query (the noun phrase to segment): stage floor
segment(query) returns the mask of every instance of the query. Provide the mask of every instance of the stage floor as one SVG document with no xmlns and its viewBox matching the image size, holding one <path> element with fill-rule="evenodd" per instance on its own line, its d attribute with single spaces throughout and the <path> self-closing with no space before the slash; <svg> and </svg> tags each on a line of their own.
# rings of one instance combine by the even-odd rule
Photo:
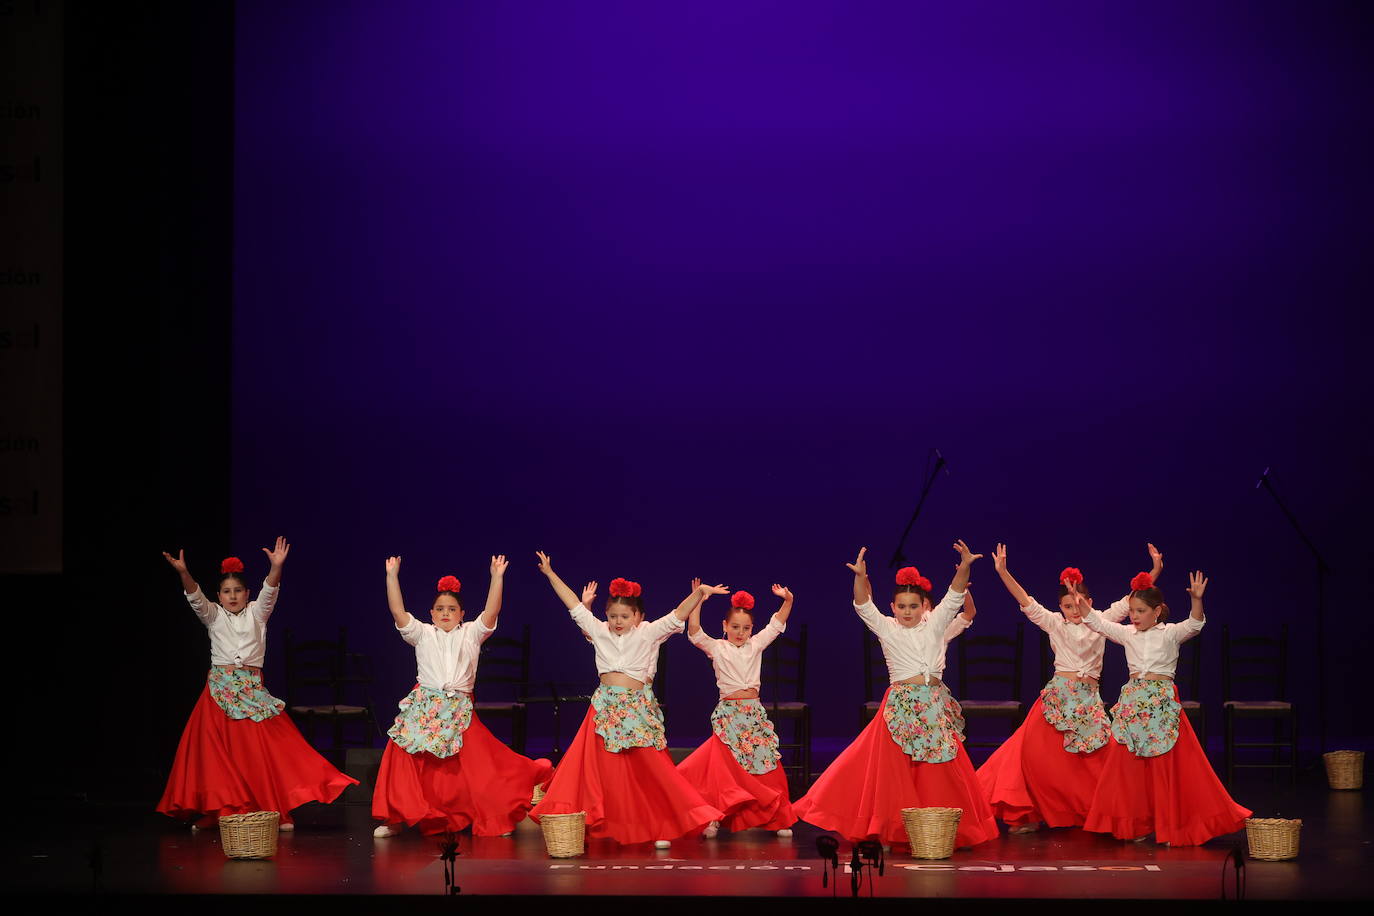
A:
<svg viewBox="0 0 1374 916">
<path fill-rule="evenodd" d="M 280 835 L 278 855 L 270 861 L 228 861 L 222 855 L 218 831 L 192 832 L 167 818 L 130 806 L 87 806 L 68 819 L 48 818 L 7 836 L 6 886 L 24 893 L 178 895 L 440 895 L 445 882 L 435 840 L 410 832 L 380 841 L 370 836 L 374 823 L 364 805 L 340 805 L 299 808 L 297 831 Z M 822 887 L 822 864 L 814 849 L 819 830 L 800 824 L 790 840 L 761 831 L 676 841 L 669 850 L 591 840 L 583 857 L 556 861 L 546 856 L 539 828 L 526 820 L 512 838 L 461 837 L 456 879 L 464 897 L 500 898 L 535 895 L 593 895 L 661 898 L 663 903 L 699 897 L 831 897 L 833 887 Z M 1069 901 L 1087 898 L 1126 900 L 1215 899 L 1235 888 L 1226 856 L 1245 839 L 1242 832 L 1193 848 L 1165 848 L 1149 842 L 1136 844 L 1068 828 L 998 839 L 940 861 L 914 860 L 903 845 L 888 851 L 885 874 L 862 886 L 862 895 L 886 898 L 1016 898 Z M 1260 816 L 1303 817 L 1301 858 L 1282 863 L 1246 862 L 1247 900 L 1352 900 L 1374 896 L 1369 837 L 1372 817 L 1361 792 L 1335 792 L 1314 784 L 1294 791 L 1261 778 L 1234 793 Z M 842 864 L 837 895 L 851 894 L 851 878 Z"/>
</svg>

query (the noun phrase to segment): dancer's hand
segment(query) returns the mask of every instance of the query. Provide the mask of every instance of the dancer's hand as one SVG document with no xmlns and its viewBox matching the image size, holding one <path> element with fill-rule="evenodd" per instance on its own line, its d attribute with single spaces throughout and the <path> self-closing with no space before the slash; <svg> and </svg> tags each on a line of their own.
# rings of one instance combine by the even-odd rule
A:
<svg viewBox="0 0 1374 916">
<path fill-rule="evenodd" d="M 963 540 L 957 540 L 953 545 L 953 549 L 960 554 L 960 566 L 965 568 L 970 567 L 974 561 L 985 556 L 982 554 L 973 554 Z"/>
<path fill-rule="evenodd" d="M 177 556 L 173 557 L 170 553 L 163 551 L 162 554 L 167 561 L 178 573 L 183 574 L 187 573 L 187 566 L 184 557 L 184 549 L 180 549 Z"/>
<path fill-rule="evenodd" d="M 390 556 L 385 562 L 385 572 L 388 577 L 394 577 L 398 575 L 401 562 L 401 556 Z"/>
<path fill-rule="evenodd" d="M 722 584 L 711 586 L 705 584 L 697 586 L 697 590 L 701 595 L 702 601 L 708 598 L 712 595 L 724 595 L 729 593 L 729 588 Z"/>
<path fill-rule="evenodd" d="M 598 582 L 594 580 L 587 583 L 582 591 L 581 600 L 583 607 L 590 609 L 596 595 L 598 586 Z"/>
<path fill-rule="evenodd" d="M 1200 570 L 1190 574 L 1190 584 L 1187 590 L 1191 597 L 1196 600 L 1201 600 L 1205 591 L 1208 581 Z"/>
<path fill-rule="evenodd" d="M 290 548 L 284 537 L 279 536 L 276 540 L 274 549 L 262 548 L 263 551 L 267 556 L 273 568 L 280 569 L 286 558 Z"/>
<path fill-rule="evenodd" d="M 859 552 L 855 562 L 846 564 L 847 568 L 851 570 L 856 576 L 867 576 L 865 556 L 867 548 L 863 547 Z"/>
<path fill-rule="evenodd" d="M 995 569 L 999 574 L 1007 571 L 1007 554 L 1005 544 L 999 542 L 996 546 L 993 556 Z"/>
<path fill-rule="evenodd" d="M 782 585 L 778 584 L 772 584 L 772 591 L 774 595 L 786 601 L 791 601 L 794 599 L 791 590 Z"/>
<path fill-rule="evenodd" d="M 551 565 L 551 560 L 549 556 L 541 551 L 536 551 L 536 554 L 539 559 L 538 568 L 540 572 L 547 576 L 552 575 L 553 571 Z"/>
<path fill-rule="evenodd" d="M 490 567 L 490 574 L 492 578 L 499 578 L 503 576 L 509 563 L 505 555 L 491 556 Z"/>
</svg>

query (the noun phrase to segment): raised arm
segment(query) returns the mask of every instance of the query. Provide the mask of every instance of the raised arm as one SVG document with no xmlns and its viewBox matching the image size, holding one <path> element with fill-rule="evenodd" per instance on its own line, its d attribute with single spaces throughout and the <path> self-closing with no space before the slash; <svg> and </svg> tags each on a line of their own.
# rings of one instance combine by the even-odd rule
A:
<svg viewBox="0 0 1374 916">
<path fill-rule="evenodd" d="M 1032 602 L 1031 597 L 1012 575 L 1007 566 L 1006 544 L 998 543 L 993 556 L 994 562 L 994 567 L 1007 590 L 1023 609 L 1029 606 Z"/>
<path fill-rule="evenodd" d="M 793 605 L 794 597 L 790 590 L 784 586 L 775 583 L 772 587 L 772 591 L 774 595 L 782 599 L 782 604 L 778 610 L 774 615 L 781 623 L 785 624 L 789 618 Z"/>
<path fill-rule="evenodd" d="M 1188 592 L 1191 597 L 1191 611 L 1190 616 L 1193 620 L 1201 622 L 1205 620 L 1203 608 L 1203 596 L 1208 581 L 1199 569 L 1190 575 L 1190 584 Z"/>
<path fill-rule="evenodd" d="M 982 554 L 973 554 L 963 540 L 957 540 L 952 547 L 960 556 L 960 561 L 953 580 L 949 588 L 956 592 L 965 592 L 969 581 L 972 563 L 983 556 Z"/>
<path fill-rule="evenodd" d="M 678 620 L 686 620 L 693 610 L 698 610 L 702 601 L 714 594 L 728 594 L 729 590 L 725 585 L 710 586 L 702 584 L 696 586 L 682 602 L 676 607 L 672 613 Z"/>
<path fill-rule="evenodd" d="M 545 575 L 555 592 L 565 605 L 567 609 L 571 610 L 580 604 L 578 597 L 551 568 L 551 561 L 548 555 L 540 551 L 535 552 L 539 559 L 538 569 Z"/>
<path fill-rule="evenodd" d="M 183 591 L 188 595 L 193 595 L 201 589 L 189 572 L 184 557 L 184 549 L 180 549 L 176 557 L 165 551 L 161 553 L 172 567 L 179 574 Z"/>
<path fill-rule="evenodd" d="M 275 549 L 261 548 L 269 559 L 270 565 L 269 571 L 264 584 L 275 589 L 280 584 L 282 567 L 289 551 L 289 544 L 280 535 L 276 540 Z"/>
<path fill-rule="evenodd" d="M 1147 549 L 1152 561 L 1152 567 L 1150 572 L 1152 580 L 1157 584 L 1162 573 L 1164 563 L 1162 554 L 1153 543 L 1147 543 Z"/>
<path fill-rule="evenodd" d="M 977 612 L 970 585 L 965 587 L 965 599 L 962 610 L 958 616 L 963 617 L 967 622 L 971 624 L 976 616 Z"/>
<path fill-rule="evenodd" d="M 504 573 L 508 565 L 508 559 L 503 555 L 496 555 L 491 557 L 490 568 L 490 584 L 486 604 L 481 617 L 481 623 L 489 630 L 496 626 L 502 603 Z"/>
<path fill-rule="evenodd" d="M 405 609 L 399 582 L 399 569 L 401 562 L 401 556 L 391 556 L 385 562 L 386 586 L 388 606 L 396 627 L 400 629 L 409 624 L 411 616 Z"/>
<path fill-rule="evenodd" d="M 688 634 L 689 640 L 701 631 L 700 622 L 700 616 L 701 608 L 704 603 L 704 598 L 703 601 L 697 603 L 691 610 L 688 620 Z M 694 593 L 701 586 L 701 580 L 695 577 L 692 581 L 692 589 Z"/>
<path fill-rule="evenodd" d="M 845 564 L 854 573 L 855 577 L 853 589 L 855 606 L 861 606 L 871 601 L 871 588 L 867 576 L 865 555 L 867 548 L 863 547 L 859 552 L 855 562 Z"/>
</svg>

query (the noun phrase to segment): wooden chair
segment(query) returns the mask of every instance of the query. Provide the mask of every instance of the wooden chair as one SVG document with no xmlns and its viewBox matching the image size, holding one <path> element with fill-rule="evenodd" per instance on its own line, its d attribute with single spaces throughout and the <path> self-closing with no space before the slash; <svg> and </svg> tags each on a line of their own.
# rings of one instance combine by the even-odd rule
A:
<svg viewBox="0 0 1374 916">
<path fill-rule="evenodd" d="M 1228 785 L 1233 783 L 1235 770 L 1243 768 L 1288 769 L 1291 784 L 1297 781 L 1297 713 L 1295 705 L 1287 699 L 1286 687 L 1288 632 L 1286 623 L 1282 626 L 1279 637 L 1244 637 L 1232 639 L 1227 624 L 1222 625 L 1222 666 L 1226 777 Z M 1235 736 L 1235 724 L 1238 719 L 1270 719 L 1274 722 L 1273 741 L 1255 742 L 1238 742 Z M 1272 750 L 1271 763 L 1236 763 L 1236 750 L 1266 748 Z M 1265 699 L 1237 699 L 1238 693 L 1260 693 Z M 1247 685 L 1258 685 L 1258 689 L 1246 690 Z"/>
<path fill-rule="evenodd" d="M 875 717 L 880 706 L 882 698 L 889 685 L 889 674 L 879 639 L 865 626 L 862 631 L 863 639 L 864 703 L 861 708 L 860 729 L 862 730 Z"/>
<path fill-rule="evenodd" d="M 807 625 L 803 622 L 788 629 L 797 633 L 795 637 L 785 634 L 778 636 L 764 654 L 762 665 L 763 705 L 776 726 L 783 720 L 793 722 L 791 743 L 782 743 L 781 733 L 779 749 L 783 756 L 783 768 L 792 779 L 790 789 L 793 798 L 799 797 L 809 788 L 811 780 L 811 723 L 809 706 L 804 700 L 806 664 Z M 790 755 L 794 762 L 786 763 Z"/>
<path fill-rule="evenodd" d="M 1014 732 L 1024 717 L 1026 705 L 1019 698 L 1021 691 L 1024 620 L 1017 620 L 1014 637 L 996 635 L 974 636 L 962 635 L 953 640 L 957 646 L 959 691 L 955 699 L 961 704 L 964 716 L 970 726 L 975 719 L 989 719 L 1005 721 L 1009 724 L 1008 734 Z M 965 747 L 998 747 L 1004 739 L 989 741 L 976 741 L 966 737 Z M 970 697 L 975 688 L 980 693 L 990 692 L 999 698 L 991 699 Z"/>
<path fill-rule="evenodd" d="M 505 718 L 511 721 L 511 748 L 520 753 L 525 754 L 527 734 L 527 708 L 523 698 L 529 691 L 530 650 L 531 628 L 527 623 L 519 631 L 519 637 L 490 636 L 482 645 L 474 696 L 474 711 L 485 723 L 494 718 Z"/>
<path fill-rule="evenodd" d="M 1205 710 L 1199 698 L 1201 681 L 1201 660 L 1200 645 L 1202 638 L 1200 635 L 1182 644 L 1175 674 L 1175 683 L 1178 687 L 1180 696 L 1187 698 L 1180 700 L 1183 710 L 1194 730 L 1205 753 L 1206 749 L 1206 721 Z"/>
<path fill-rule="evenodd" d="M 315 728 L 321 724 L 328 725 L 333 744 L 321 752 L 337 766 L 341 766 L 347 747 L 372 747 L 374 735 L 382 734 L 376 720 L 369 688 L 373 680 L 369 658 L 361 653 L 349 652 L 347 648 L 347 629 L 340 626 L 337 640 L 296 641 L 291 630 L 286 630 L 286 703 L 288 711 L 313 743 Z M 350 724 L 363 725 L 362 738 L 354 743 L 346 742 L 345 727 Z"/>
</svg>

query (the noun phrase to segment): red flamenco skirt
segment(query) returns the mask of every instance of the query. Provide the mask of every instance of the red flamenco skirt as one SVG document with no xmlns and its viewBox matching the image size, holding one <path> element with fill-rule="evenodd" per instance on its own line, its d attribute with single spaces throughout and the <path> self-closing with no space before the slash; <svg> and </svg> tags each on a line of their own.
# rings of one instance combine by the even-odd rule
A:
<svg viewBox="0 0 1374 916">
<path fill-rule="evenodd" d="M 1240 830 L 1252 812 L 1233 801 L 1213 771 L 1185 715 L 1179 715 L 1179 735 L 1172 750 L 1152 758 L 1139 757 L 1113 739 L 1101 752 L 1106 754 L 1105 765 L 1084 824 L 1084 830 L 1110 834 L 1123 840 L 1141 837 L 1153 832 L 1157 842 L 1178 846 L 1199 845 L 1214 837 Z"/>
<path fill-rule="evenodd" d="M 999 829 L 961 741 L 955 759 L 942 763 L 914 763 L 892 739 L 884 718 L 887 694 L 877 714 L 848 748 L 821 775 L 806 796 L 793 805 L 796 817 L 855 841 L 876 836 L 888 844 L 908 843 L 901 816 L 902 807 L 955 807 L 963 809 L 955 840 L 957 847 L 973 846 L 999 836 Z"/>
<path fill-rule="evenodd" d="M 788 796 L 789 788 L 785 772 L 779 765 L 763 774 L 751 774 L 741 766 L 725 743 L 713 735 L 677 766 L 678 773 L 699 791 L 708 804 L 720 809 L 726 815 L 719 821 L 725 829 L 733 832 L 757 827 L 772 830 L 790 828 L 797 820 Z"/>
<path fill-rule="evenodd" d="M 262 721 L 229 718 L 211 697 L 206 684 L 181 736 L 167 784 L 156 811 L 187 821 L 203 814 L 199 824 L 209 826 L 220 816 L 261 810 L 279 812 L 282 823 L 291 823 L 289 811 L 309 801 L 332 802 L 348 786 L 359 782 L 337 770 L 308 744 L 288 716 L 281 714 Z"/>
<path fill-rule="evenodd" d="M 1084 822 L 1109 752 L 1108 744 L 1091 753 L 1071 753 L 1063 748 L 1063 735 L 1044 719 L 1042 701 L 1037 698 L 1020 727 L 989 758 L 977 771 L 978 782 L 996 817 L 1010 826 L 1024 826 L 1042 822 L 1051 827 L 1081 826 Z"/>
<path fill-rule="evenodd" d="M 631 748 L 615 754 L 606 750 L 593 722 L 593 711 L 590 706 L 579 730 L 548 785 L 543 799 L 529 814 L 536 822 L 544 815 L 585 812 L 587 835 L 594 838 L 608 837 L 624 844 L 673 839 L 701 831 L 707 824 L 725 817 L 719 809 L 707 803 L 677 770 L 666 751 L 653 748 Z"/>
<path fill-rule="evenodd" d="M 426 752 L 411 754 L 390 741 L 386 745 L 373 794 L 372 815 L 388 824 L 406 823 L 429 835 L 461 830 L 471 825 L 474 836 L 499 836 L 510 832 L 530 809 L 533 788 L 547 780 L 553 768 L 547 759 L 531 760 L 510 749 L 493 736 L 474 714 L 464 734 L 460 753 L 442 759 Z"/>
</svg>

